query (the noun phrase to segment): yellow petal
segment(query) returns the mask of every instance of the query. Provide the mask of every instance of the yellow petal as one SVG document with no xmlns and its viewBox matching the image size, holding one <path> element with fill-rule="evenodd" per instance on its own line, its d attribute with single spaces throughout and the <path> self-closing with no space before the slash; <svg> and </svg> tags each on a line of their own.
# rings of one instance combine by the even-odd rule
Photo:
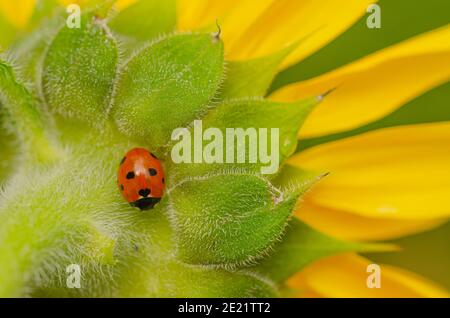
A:
<svg viewBox="0 0 450 318">
<path fill-rule="evenodd" d="M 344 5 L 346 10 L 342 10 L 342 2 L 338 0 L 324 0 L 320 1 L 310 0 L 244 0 L 236 1 L 178 0 L 178 26 L 180 30 L 189 30 L 202 28 L 215 24 L 216 19 L 220 21 L 227 58 L 231 60 L 238 60 L 255 58 L 270 55 L 301 40 L 300 46 L 284 61 L 283 67 L 290 65 L 311 54 L 335 38 L 359 19 L 366 11 L 368 5 L 376 1 L 369 0 L 350 1 Z"/>
<path fill-rule="evenodd" d="M 291 159 L 292 164 L 308 171 L 330 171 L 329 175 L 316 185 L 313 190 L 306 194 L 306 200 L 318 206 L 334 210 L 340 210 L 371 218 L 378 218 L 420 220 L 442 219 L 450 217 L 450 122 L 436 123 L 388 128 L 321 145 L 302 152 Z"/>
<path fill-rule="evenodd" d="M 339 69 L 313 79 L 290 85 L 274 93 L 270 99 L 282 101 L 290 101 L 302 99 L 308 96 L 319 95 L 332 89 L 336 88 L 322 103 L 315 108 L 300 131 L 301 137 L 310 137 L 328 134 L 355 128 L 380 118 L 392 112 L 409 101 L 431 89 L 450 80 L 450 25 L 411 39 L 373 54 Z"/>
<path fill-rule="evenodd" d="M 22 0 L 18 1 L 6 0 L 0 0 L 0 14 L 4 16 L 11 24 L 18 28 L 24 28 L 27 24 L 33 13 L 36 0 Z"/>
<path fill-rule="evenodd" d="M 299 209 L 296 212 L 296 216 L 307 224 L 320 231 L 341 239 L 352 241 L 390 240 L 405 236 L 422 232 L 436 227 L 446 222 L 446 220 L 403 220 L 383 218 L 371 218 L 353 214 L 343 211 L 335 210 L 318 206 L 306 199 L 300 205 Z"/>
<path fill-rule="evenodd" d="M 310 0 L 276 0 L 243 32 L 234 36 L 236 37 L 228 49 L 229 59 L 246 59 L 264 56 L 277 51 L 300 40 L 304 39 L 296 50 L 284 63 L 284 67 L 294 63 L 316 51 L 347 29 L 365 13 L 368 5 L 374 2 L 369 0 L 349 1 L 345 4 L 345 11 L 342 7 L 342 1 L 336 0 L 324 0 L 320 1 Z M 235 25 L 241 22 L 234 20 Z"/>
<path fill-rule="evenodd" d="M 211 24 L 225 16 L 232 8 L 239 4 L 239 0 L 216 1 L 202 0 L 177 0 L 177 26 L 180 31 L 188 31 L 203 28 Z"/>
<path fill-rule="evenodd" d="M 299 291 L 298 297 L 306 293 L 319 295 L 325 297 L 339 297 L 346 298 L 350 297 L 363 298 L 376 298 L 380 297 L 391 298 L 397 297 L 401 298 L 424 297 L 450 297 L 450 294 L 442 288 L 431 282 L 417 275 L 396 267 L 385 265 L 381 265 L 381 288 L 367 288 L 367 278 L 372 273 L 367 273 L 367 267 L 371 262 L 358 255 L 350 254 L 344 254 L 320 260 L 312 264 L 293 277 L 288 282 L 288 286 L 293 289 Z"/>
</svg>

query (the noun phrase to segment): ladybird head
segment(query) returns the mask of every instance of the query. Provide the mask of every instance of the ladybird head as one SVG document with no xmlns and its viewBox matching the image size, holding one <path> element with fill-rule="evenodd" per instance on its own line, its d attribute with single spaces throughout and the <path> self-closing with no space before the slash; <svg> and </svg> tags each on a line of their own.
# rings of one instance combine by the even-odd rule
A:
<svg viewBox="0 0 450 318">
<path fill-rule="evenodd" d="M 161 198 L 145 197 L 133 202 L 131 202 L 130 205 L 134 207 L 136 207 L 143 211 L 151 209 L 153 209 L 156 204 L 160 202 Z"/>
</svg>

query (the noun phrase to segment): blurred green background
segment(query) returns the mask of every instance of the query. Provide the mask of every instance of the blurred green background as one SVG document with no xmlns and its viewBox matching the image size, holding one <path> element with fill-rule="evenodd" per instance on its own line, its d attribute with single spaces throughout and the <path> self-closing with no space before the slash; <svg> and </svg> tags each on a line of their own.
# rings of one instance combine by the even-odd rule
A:
<svg viewBox="0 0 450 318">
<path fill-rule="evenodd" d="M 368 29 L 366 25 L 367 15 L 351 28 L 330 44 L 312 56 L 282 72 L 273 83 L 271 91 L 289 83 L 311 78 L 329 71 L 384 48 L 419 34 L 445 25 L 450 23 L 450 1 L 444 0 L 410 1 L 404 0 L 382 0 L 378 2 L 381 8 L 382 29 Z M 423 275 L 450 289 L 450 222 L 436 230 L 400 239 L 393 242 L 404 248 L 400 253 L 371 254 L 366 256 L 376 262 L 397 265 Z M 315 145 L 368 131 L 391 126 L 450 120 L 450 82 L 434 89 L 404 106 L 398 110 L 374 123 L 349 131 L 322 137 L 303 140 L 299 143 L 299 151 Z"/>
</svg>

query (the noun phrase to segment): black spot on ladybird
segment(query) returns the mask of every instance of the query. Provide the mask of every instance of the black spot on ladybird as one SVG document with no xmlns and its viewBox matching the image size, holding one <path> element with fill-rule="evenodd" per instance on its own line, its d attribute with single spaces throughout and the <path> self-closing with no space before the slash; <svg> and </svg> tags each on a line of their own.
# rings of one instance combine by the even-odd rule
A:
<svg viewBox="0 0 450 318">
<path fill-rule="evenodd" d="M 132 179 L 136 176 L 135 175 L 134 171 L 131 171 L 127 173 L 126 178 L 128 179 Z"/>
<path fill-rule="evenodd" d="M 124 187 L 121 183 L 120 187 L 121 191 L 124 191 Z"/>
<path fill-rule="evenodd" d="M 165 178 L 162 178 L 162 183 L 165 184 Z"/>
<path fill-rule="evenodd" d="M 150 168 L 149 171 L 150 176 L 155 176 L 157 174 L 157 170 L 153 168 Z"/>
<path fill-rule="evenodd" d="M 143 189 L 139 190 L 138 194 L 143 197 L 145 198 L 149 196 L 151 191 L 149 190 L 151 189 L 145 188 L 147 189 Z"/>
</svg>

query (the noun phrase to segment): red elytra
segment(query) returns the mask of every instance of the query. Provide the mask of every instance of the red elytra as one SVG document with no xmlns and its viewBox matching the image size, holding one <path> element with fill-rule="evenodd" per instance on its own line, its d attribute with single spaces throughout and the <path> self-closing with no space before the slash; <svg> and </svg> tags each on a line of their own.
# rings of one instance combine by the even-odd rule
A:
<svg viewBox="0 0 450 318">
<path fill-rule="evenodd" d="M 161 199 L 164 194 L 165 188 L 165 179 L 164 170 L 159 159 L 149 151 L 143 148 L 134 148 L 127 152 L 120 164 L 118 174 L 118 186 L 123 196 L 132 206 L 137 207 L 142 210 L 152 209 Z"/>
</svg>

